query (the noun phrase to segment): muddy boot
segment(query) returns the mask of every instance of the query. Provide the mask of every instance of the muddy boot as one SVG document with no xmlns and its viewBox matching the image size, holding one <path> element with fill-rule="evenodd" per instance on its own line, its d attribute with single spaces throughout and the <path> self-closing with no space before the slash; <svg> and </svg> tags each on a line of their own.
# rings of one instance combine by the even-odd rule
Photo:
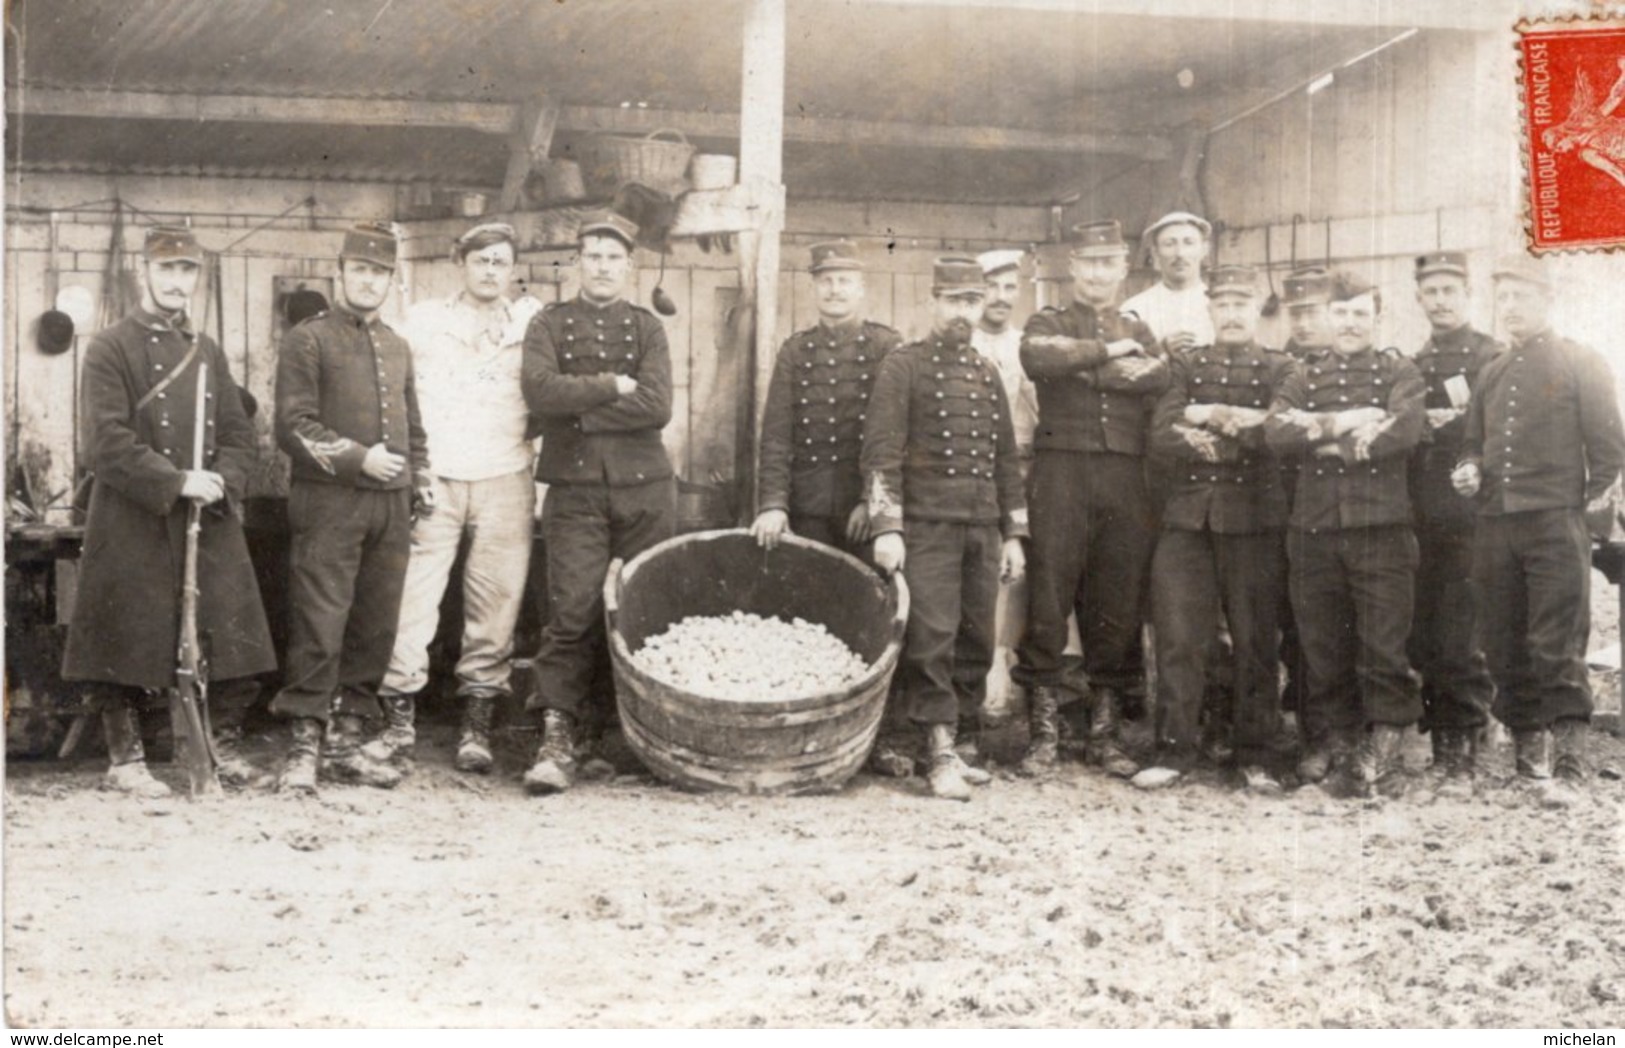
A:
<svg viewBox="0 0 1625 1048">
<path fill-rule="evenodd" d="M 1454 728 L 1434 728 L 1431 733 L 1434 760 L 1432 770 L 1436 795 L 1464 800 L 1472 795 L 1474 778 L 1476 773 L 1476 741 L 1474 729 Z"/>
<path fill-rule="evenodd" d="M 249 785 L 256 776 L 255 768 L 243 755 L 241 745 L 244 733 L 240 726 L 215 726 L 213 733 L 213 748 L 216 759 L 216 773 L 221 784 L 226 787 L 239 788 Z"/>
<path fill-rule="evenodd" d="M 104 789 L 130 794 L 145 799 L 155 799 L 170 796 L 172 792 L 169 787 L 152 776 L 147 766 L 136 715 L 128 702 L 121 699 L 111 699 L 103 706 L 101 718 L 109 756 L 109 769 L 103 780 Z"/>
<path fill-rule="evenodd" d="M 523 783 L 531 794 L 543 795 L 568 790 L 574 783 L 576 764 L 574 753 L 574 739 L 575 717 L 561 710 L 547 709 L 543 715 L 543 738 L 532 767 L 524 774 Z"/>
<path fill-rule="evenodd" d="M 1261 796 L 1280 796 L 1283 792 L 1282 785 L 1269 769 L 1259 764 L 1243 764 L 1240 770 L 1244 788 L 1247 792 Z"/>
<path fill-rule="evenodd" d="M 1140 770 L 1139 765 L 1120 748 L 1118 737 L 1118 695 L 1114 690 L 1107 688 L 1095 688 L 1094 701 L 1089 728 L 1088 758 L 1102 768 L 1107 774 L 1124 779 L 1132 778 Z"/>
<path fill-rule="evenodd" d="M 1548 749 L 1549 736 L 1545 729 L 1534 729 L 1513 732 L 1515 770 L 1519 777 L 1537 780 L 1544 780 L 1552 777 Z"/>
<path fill-rule="evenodd" d="M 1591 778 L 1592 771 L 1587 755 L 1587 744 L 1589 732 L 1589 720 L 1584 718 L 1562 718 L 1553 722 L 1551 731 L 1553 755 L 1551 773 L 1554 778 L 1572 784 L 1583 783 Z"/>
<path fill-rule="evenodd" d="M 1059 695 L 1055 687 L 1039 685 L 1031 690 L 1029 704 L 1029 743 L 1018 767 L 1018 771 L 1022 776 L 1033 777 L 1052 772 L 1058 762 L 1059 730 Z"/>
<path fill-rule="evenodd" d="M 929 764 L 928 782 L 933 796 L 944 799 L 967 801 L 971 800 L 971 787 L 964 775 L 965 765 L 954 748 L 954 726 L 938 724 L 927 726 L 927 749 Z"/>
<path fill-rule="evenodd" d="M 493 763 L 490 736 L 495 700 L 495 696 L 488 693 L 472 693 L 466 697 L 459 741 L 455 759 L 455 767 L 460 771 L 484 774 L 491 770 Z"/>
<path fill-rule="evenodd" d="M 278 789 L 285 792 L 312 794 L 317 792 L 318 765 L 323 726 L 320 720 L 313 718 L 294 718 L 290 725 L 291 739 L 284 766 L 278 781 Z"/>
<path fill-rule="evenodd" d="M 980 721 L 975 718 L 964 718 L 960 722 L 956 732 L 955 751 L 959 756 L 963 765 L 962 774 L 966 782 L 974 786 L 988 785 L 992 780 L 992 774 L 979 765 L 983 758 L 980 748 Z"/>
<path fill-rule="evenodd" d="M 1326 779 L 1331 769 L 1334 757 L 1331 746 L 1325 741 L 1310 743 L 1309 748 L 1304 752 L 1297 763 L 1296 770 L 1299 779 L 1306 784 L 1320 783 Z"/>
<path fill-rule="evenodd" d="M 1387 795 L 1396 796 L 1403 791 L 1404 770 L 1401 752 L 1406 731 L 1405 726 L 1382 723 L 1374 723 L 1365 735 L 1358 750 L 1356 786 L 1363 795 L 1371 796 L 1380 791 Z"/>
<path fill-rule="evenodd" d="M 379 694 L 379 700 L 385 712 L 385 726 L 378 736 L 360 748 L 360 752 L 367 758 L 375 762 L 385 762 L 398 758 L 410 760 L 415 742 L 415 694 Z"/>
<path fill-rule="evenodd" d="M 320 764 L 322 774 L 336 781 L 385 789 L 395 788 L 400 782 L 403 774 L 397 769 L 364 753 L 360 740 L 363 732 L 361 717 L 351 714 L 334 714 L 329 723 Z"/>
</svg>

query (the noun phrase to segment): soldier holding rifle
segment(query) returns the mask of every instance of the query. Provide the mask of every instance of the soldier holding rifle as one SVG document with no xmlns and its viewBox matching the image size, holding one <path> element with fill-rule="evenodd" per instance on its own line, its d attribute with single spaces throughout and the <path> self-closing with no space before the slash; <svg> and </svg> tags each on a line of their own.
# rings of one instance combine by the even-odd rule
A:
<svg viewBox="0 0 1625 1048">
<path fill-rule="evenodd" d="M 191 229 L 159 226 L 146 233 L 140 270 L 144 285 L 141 306 L 91 339 L 85 355 L 81 384 L 84 461 L 94 475 L 77 598 L 62 670 L 64 680 L 87 682 L 87 693 L 100 711 L 109 753 L 106 787 L 151 798 L 171 792 L 147 770 L 136 714 L 151 695 L 175 685 L 189 506 L 200 507 L 197 543 L 197 621 L 203 624 L 202 644 L 213 676 L 213 731 L 221 781 L 240 785 L 251 771 L 237 751 L 243 717 L 258 691 L 252 676 L 275 668 L 276 661 L 236 508 L 255 452 L 255 437 L 222 351 L 210 338 L 194 331 L 189 314 L 204 255 Z M 192 458 L 201 425 L 202 465 Z"/>
</svg>

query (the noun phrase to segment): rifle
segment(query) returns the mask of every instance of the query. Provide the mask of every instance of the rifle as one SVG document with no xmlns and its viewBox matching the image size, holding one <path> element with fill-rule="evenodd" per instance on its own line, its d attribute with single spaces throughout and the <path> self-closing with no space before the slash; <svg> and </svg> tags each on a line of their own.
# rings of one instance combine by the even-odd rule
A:
<svg viewBox="0 0 1625 1048">
<path fill-rule="evenodd" d="M 195 500 L 189 500 L 186 534 L 175 686 L 170 693 L 170 710 L 177 754 L 187 771 L 190 795 L 194 797 L 220 792 L 221 788 L 216 772 L 217 757 L 213 749 L 207 706 L 207 671 L 201 656 L 198 631 L 198 560 L 201 529 L 201 504 Z M 205 437 L 207 426 L 207 365 L 199 361 L 193 441 L 193 469 L 204 469 Z"/>
</svg>

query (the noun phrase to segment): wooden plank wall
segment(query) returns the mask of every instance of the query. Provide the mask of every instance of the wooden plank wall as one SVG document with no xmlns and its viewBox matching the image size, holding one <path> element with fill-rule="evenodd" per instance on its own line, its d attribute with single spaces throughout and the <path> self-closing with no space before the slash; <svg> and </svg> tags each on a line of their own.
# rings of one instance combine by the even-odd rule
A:
<svg viewBox="0 0 1625 1048">
<path fill-rule="evenodd" d="M 35 325 L 49 305 L 50 282 L 84 285 L 98 296 L 113 233 L 109 214 L 67 211 L 77 203 L 120 197 L 141 210 L 127 219 L 123 246 L 129 266 L 138 256 L 143 225 L 191 218 L 206 248 L 227 250 L 221 260 L 224 347 L 235 377 L 262 405 L 256 422 L 267 468 L 256 482 L 255 494 L 280 494 L 283 475 L 270 441 L 275 365 L 274 278 L 331 276 L 341 229 L 359 219 L 391 214 L 395 206 L 394 187 L 325 186 L 245 180 L 25 178 L 13 206 L 62 209 L 54 267 L 49 252 L 46 214 L 31 210 L 9 212 L 5 255 L 4 384 L 8 478 L 20 454 L 35 464 L 42 494 L 66 491 L 75 477 L 78 367 L 89 332 L 81 333 L 74 351 L 50 358 L 35 349 Z M 941 253 L 1029 245 L 1043 238 L 1047 219 L 1043 209 L 809 202 L 791 206 L 783 253 L 777 338 L 816 321 L 811 279 L 805 272 L 808 244 L 840 235 L 856 237 L 870 264 L 867 315 L 915 337 L 927 331 L 931 259 Z M 675 368 L 674 424 L 667 431 L 667 443 L 683 477 L 702 483 L 737 473 L 733 459 L 744 386 L 728 333 L 729 310 L 737 293 L 737 258 L 724 250 L 705 253 L 686 240 L 668 257 L 662 285 L 678 304 L 679 314 L 666 322 Z M 384 316 L 397 319 L 405 302 L 456 291 L 460 278 L 446 254 L 447 236 L 405 262 Z M 576 293 L 575 265 L 568 252 L 525 254 L 526 287 L 545 302 Z M 659 256 L 639 253 L 638 298 L 644 305 L 659 278 Z M 235 245 L 240 237 L 309 194 L 317 199 L 315 211 L 301 208 Z M 65 523 L 65 510 L 50 519 Z"/>
</svg>

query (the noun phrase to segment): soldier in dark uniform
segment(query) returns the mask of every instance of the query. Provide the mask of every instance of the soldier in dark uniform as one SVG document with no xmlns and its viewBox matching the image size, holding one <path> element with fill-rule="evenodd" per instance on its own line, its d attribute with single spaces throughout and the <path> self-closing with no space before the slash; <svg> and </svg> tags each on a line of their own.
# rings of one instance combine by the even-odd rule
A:
<svg viewBox="0 0 1625 1048">
<path fill-rule="evenodd" d="M 1023 571 L 1027 517 L 1013 426 L 997 365 L 981 356 L 969 342 L 986 293 L 982 267 L 972 258 L 948 257 L 936 260 L 933 275 L 933 328 L 930 337 L 892 352 L 883 363 L 870 403 L 861 460 L 874 539 L 874 561 L 885 571 L 903 571 L 912 597 L 900 672 L 909 719 L 925 729 L 931 792 L 941 798 L 969 800 L 971 787 L 991 780 L 987 772 L 967 766 L 953 747 L 961 704 L 980 707 L 993 654 L 995 608 L 1000 581 L 1019 578 Z"/>
<path fill-rule="evenodd" d="M 1331 275 L 1323 267 L 1306 267 L 1292 271 L 1283 282 L 1282 302 L 1288 313 L 1289 337 L 1282 349 L 1294 362 L 1301 363 L 1309 353 L 1326 349 L 1331 345 L 1332 335 L 1328 314 Z M 1278 614 L 1281 633 L 1279 656 L 1286 673 L 1282 694 L 1282 708 L 1295 713 L 1301 738 L 1303 726 L 1303 705 L 1308 673 L 1291 604 L 1289 587 L 1283 586 Z M 1296 487 L 1299 463 L 1297 457 L 1289 455 L 1277 458 L 1283 493 L 1290 508 Z"/>
<path fill-rule="evenodd" d="M 549 485 L 542 516 L 549 589 L 549 613 L 536 663 L 538 688 L 528 705 L 542 711 L 543 740 L 524 784 L 533 793 L 561 792 L 574 784 L 576 724 L 607 659 L 602 586 L 611 559 L 630 559 L 673 534 L 675 515 L 673 472 L 660 435 L 671 417 L 672 377 L 667 339 L 657 316 L 623 298 L 635 272 L 633 254 L 638 227 L 617 213 L 599 212 L 580 228 L 581 292 L 576 298 L 549 306 L 532 319 L 525 338 L 522 380 L 526 401 L 543 437 L 536 478 Z"/>
<path fill-rule="evenodd" d="M 275 669 L 276 660 L 239 516 L 245 481 L 256 454 L 255 436 L 223 353 L 209 337 L 193 331 L 188 313 L 204 257 L 191 229 L 159 226 L 146 232 L 142 263 L 142 306 L 90 339 L 84 357 L 81 384 L 84 464 L 94 473 L 75 608 L 68 632 L 61 677 L 70 682 L 85 681 L 92 704 L 99 707 L 109 754 L 108 787 L 148 798 L 170 793 L 146 768 L 136 716 L 147 695 L 175 685 L 188 501 L 202 504 L 198 554 L 198 622 L 213 682 L 208 692 L 220 778 L 229 785 L 245 783 L 252 771 L 236 749 L 244 714 L 258 693 L 252 675 Z M 205 367 L 204 468 L 194 468 L 196 402 Z"/>
<path fill-rule="evenodd" d="M 1413 359 L 1426 384 L 1427 429 L 1411 460 L 1410 481 L 1420 555 L 1409 657 L 1422 676 L 1423 724 L 1430 734 L 1435 770 L 1447 780 L 1470 778 L 1474 772 L 1477 731 L 1486 724 L 1494 690 L 1477 630 L 1477 602 L 1471 582 L 1475 506 L 1453 490 L 1451 475 L 1459 459 L 1467 406 L 1480 369 L 1500 352 L 1501 346 L 1468 323 L 1468 271 L 1465 253 L 1435 252 L 1416 258 L 1417 297 L 1433 328 L 1430 339 Z"/>
<path fill-rule="evenodd" d="M 290 330 L 281 344 L 276 387 L 276 436 L 293 463 L 288 515 L 292 531 L 290 567 L 290 634 L 285 683 L 271 711 L 290 720 L 293 739 L 282 779 L 282 788 L 313 792 L 318 770 L 337 779 L 389 788 L 399 782 L 400 772 L 361 753 L 363 722 L 383 715 L 376 695 L 392 653 L 408 558 L 413 514 L 433 511 L 425 433 L 420 421 L 409 344 L 378 317 L 395 271 L 397 240 L 387 225 L 360 225 L 346 233 L 339 257 L 338 302 Z"/>
<path fill-rule="evenodd" d="M 1070 261 L 1076 299 L 1066 309 L 1047 308 L 1028 319 L 1021 347 L 1021 363 L 1037 388 L 1039 411 L 1031 485 L 1033 526 L 1028 626 L 1022 656 L 1034 669 L 1029 713 L 1031 741 L 1021 767 L 1030 775 L 1054 766 L 1057 748 L 1057 715 L 1068 614 L 1076 613 L 1093 701 L 1088 755 L 1112 774 L 1129 778 L 1139 769 L 1116 742 L 1123 690 L 1133 687 L 1138 673 L 1131 655 L 1140 642 L 1142 597 L 1156 534 L 1143 463 L 1152 408 L 1168 383 L 1167 363 L 1145 323 L 1120 316 L 1114 305 L 1127 269 L 1128 249 L 1117 222 L 1107 221 L 1075 227 Z"/>
<path fill-rule="evenodd" d="M 1172 460 L 1162 533 L 1152 564 L 1152 612 L 1157 641 L 1158 734 L 1182 760 L 1190 758 L 1198 739 L 1197 716 L 1204 696 L 1206 650 L 1223 611 L 1233 642 L 1233 710 L 1218 711 L 1233 727 L 1234 756 L 1250 788 L 1273 793 L 1280 788 L 1268 767 L 1279 718 L 1276 611 L 1285 582 L 1284 528 L 1287 509 L 1274 456 L 1265 448 L 1263 425 L 1272 397 L 1295 367 L 1288 355 L 1255 342 L 1259 310 L 1257 273 L 1248 266 L 1220 266 L 1211 274 L 1209 285 L 1216 344 L 1196 347 L 1171 359 L 1169 388 L 1159 401 L 1152 425 L 1152 447 Z"/>
<path fill-rule="evenodd" d="M 1518 255 L 1498 262 L 1494 271 L 1496 313 L 1512 345 L 1483 368 L 1468 411 L 1461 464 L 1453 478 L 1458 492 L 1479 499 L 1472 574 L 1481 598 L 1484 647 L 1497 690 L 1494 713 L 1513 731 L 1517 772 L 1522 776 L 1579 782 L 1590 776 L 1585 745 L 1593 703 L 1584 659 L 1589 629 L 1590 567 L 1589 515 L 1595 532 L 1606 535 L 1614 514 L 1612 490 L 1625 464 L 1625 449 L 1614 376 L 1605 358 L 1592 349 L 1555 334 L 1549 325 L 1554 296 L 1550 277 L 1541 261 Z M 1548 764 L 1549 743 L 1556 754 Z"/>
<path fill-rule="evenodd" d="M 1421 717 L 1420 687 L 1404 650 L 1410 631 L 1417 552 L 1407 488 L 1407 461 L 1425 426 L 1424 387 L 1418 371 L 1396 350 L 1374 348 L 1380 298 L 1374 287 L 1342 273 L 1333 280 L 1329 313 L 1335 334 L 1332 349 L 1312 352 L 1278 391 L 1265 424 L 1268 444 L 1280 454 L 1299 457 L 1300 467 L 1287 536 L 1291 598 L 1308 668 L 1308 686 L 1303 715 L 1308 748 L 1297 770 L 1306 783 L 1323 780 L 1333 766 L 1356 775 L 1361 789 L 1397 786 L 1404 731 Z M 1358 764 L 1347 761 L 1358 745 Z"/>
<path fill-rule="evenodd" d="M 818 325 L 792 335 L 779 349 L 769 389 L 760 442 L 758 513 L 750 531 L 765 548 L 773 548 L 785 529 L 867 559 L 872 539 L 859 462 L 868 402 L 883 357 L 901 343 L 901 336 L 890 327 L 861 319 L 866 283 L 856 246 L 846 240 L 812 245 L 810 266 L 820 318 Z M 915 772 L 900 702 L 889 702 L 883 727 L 868 764 L 880 774 L 906 778 Z"/>
<path fill-rule="evenodd" d="M 871 537 L 858 463 L 868 402 L 882 358 L 901 343 L 901 336 L 890 327 L 861 319 L 864 289 L 863 265 L 852 242 L 838 241 L 813 245 L 811 268 L 820 319 L 816 326 L 793 334 L 780 348 L 769 387 L 760 445 L 758 513 L 751 530 L 763 546 L 771 549 L 787 528 L 796 534 L 864 556 L 868 554 Z"/>
</svg>

